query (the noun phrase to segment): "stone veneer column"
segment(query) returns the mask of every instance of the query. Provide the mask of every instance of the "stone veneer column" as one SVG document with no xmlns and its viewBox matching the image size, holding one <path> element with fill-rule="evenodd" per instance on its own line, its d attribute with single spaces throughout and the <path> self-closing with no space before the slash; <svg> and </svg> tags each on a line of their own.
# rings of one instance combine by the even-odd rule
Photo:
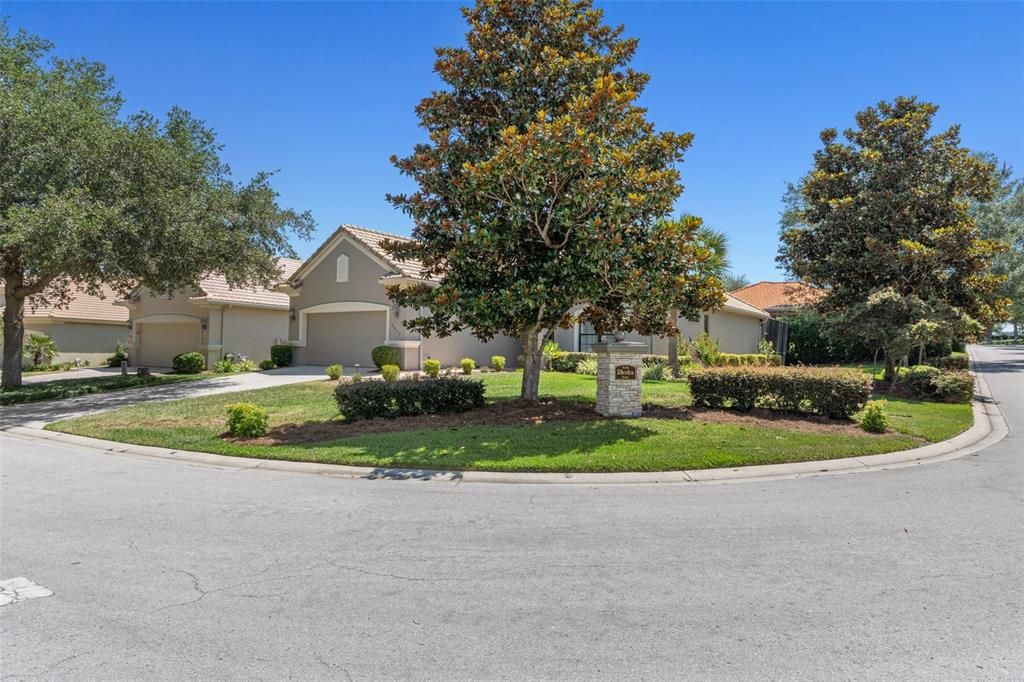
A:
<svg viewBox="0 0 1024 682">
<path fill-rule="evenodd" d="M 640 417 L 642 410 L 642 378 L 643 374 L 642 357 L 648 350 L 647 344 L 635 342 L 602 342 L 593 344 L 593 350 L 597 356 L 597 397 L 596 410 L 601 415 L 615 417 Z"/>
</svg>

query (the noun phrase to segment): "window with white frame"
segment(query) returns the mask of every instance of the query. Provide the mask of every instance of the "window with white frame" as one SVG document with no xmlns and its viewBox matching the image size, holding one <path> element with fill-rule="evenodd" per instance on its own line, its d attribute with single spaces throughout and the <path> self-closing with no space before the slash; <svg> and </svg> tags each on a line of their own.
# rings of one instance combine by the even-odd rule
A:
<svg viewBox="0 0 1024 682">
<path fill-rule="evenodd" d="M 349 258 L 345 255 L 340 255 L 336 262 L 336 281 L 339 283 L 347 282 L 349 278 Z"/>
</svg>

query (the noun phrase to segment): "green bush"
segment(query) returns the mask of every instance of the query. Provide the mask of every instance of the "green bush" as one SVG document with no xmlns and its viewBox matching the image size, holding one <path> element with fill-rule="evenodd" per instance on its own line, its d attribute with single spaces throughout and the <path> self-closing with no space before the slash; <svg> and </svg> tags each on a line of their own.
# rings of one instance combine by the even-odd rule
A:
<svg viewBox="0 0 1024 682">
<path fill-rule="evenodd" d="M 506 357 L 499 355 L 495 355 L 491 357 L 491 368 L 495 371 L 499 372 L 504 370 L 506 363 Z"/>
<path fill-rule="evenodd" d="M 285 344 L 276 344 L 271 347 L 271 359 L 277 367 L 286 367 L 291 365 L 293 357 L 293 349 L 291 345 Z"/>
<path fill-rule="evenodd" d="M 400 369 L 398 365 L 394 364 L 385 364 L 380 368 L 382 377 L 384 381 L 394 381 L 398 379 Z"/>
<path fill-rule="evenodd" d="M 695 405 L 713 408 L 729 408 L 747 412 L 755 407 L 784 412 L 820 414 L 835 418 L 848 417 L 860 410 L 868 399 L 871 389 L 871 380 L 858 370 L 834 368 L 782 367 L 747 366 L 735 367 L 705 368 L 692 371 L 688 376 Z"/>
<path fill-rule="evenodd" d="M 943 373 L 938 368 L 924 364 L 911 367 L 902 367 L 897 369 L 897 383 L 902 386 L 903 390 L 918 399 L 930 399 L 934 397 L 935 390 L 931 380 Z"/>
<path fill-rule="evenodd" d="M 122 361 L 128 361 L 128 354 L 125 346 L 121 341 L 117 341 L 114 354 L 106 359 L 106 363 L 108 367 L 119 367 Z"/>
<path fill-rule="evenodd" d="M 464 358 L 460 360 L 460 364 L 462 371 L 464 375 L 470 375 L 476 367 L 475 361 L 471 358 Z"/>
<path fill-rule="evenodd" d="M 239 371 L 239 366 L 230 359 L 223 359 L 218 361 L 214 364 L 213 373 L 224 374 L 234 373 Z"/>
<path fill-rule="evenodd" d="M 49 365 L 55 357 L 60 353 L 57 345 L 49 335 L 40 333 L 30 333 L 24 345 L 23 350 L 23 355 L 31 360 L 34 366 Z"/>
<path fill-rule="evenodd" d="M 382 369 L 386 365 L 399 365 L 400 361 L 400 353 L 398 348 L 386 345 L 381 345 L 373 348 L 371 352 L 372 360 L 377 367 Z"/>
<path fill-rule="evenodd" d="M 255 371 L 257 367 L 256 363 L 249 359 L 244 359 L 236 364 L 236 371 L 241 372 L 250 372 Z"/>
<path fill-rule="evenodd" d="M 645 363 L 642 368 L 642 381 L 667 381 L 672 379 L 671 369 L 665 360 L 665 362 L 650 363 L 650 364 Z"/>
<path fill-rule="evenodd" d="M 324 370 L 330 380 L 335 381 L 339 379 L 343 373 L 343 369 L 342 365 L 338 364 L 333 364 L 328 366 Z"/>
<path fill-rule="evenodd" d="M 834 341 L 826 335 L 826 320 L 821 314 L 805 308 L 786 318 L 788 325 L 788 344 L 786 358 L 787 365 L 821 365 L 853 362 L 873 359 L 874 350 L 857 343 L 841 343 Z"/>
<path fill-rule="evenodd" d="M 432 378 L 438 378 L 441 370 L 441 361 L 434 359 L 428 359 L 423 362 L 423 370 L 426 375 Z"/>
<path fill-rule="evenodd" d="M 550 369 L 554 371 L 563 372 L 575 372 L 579 362 L 586 359 L 596 359 L 595 353 L 562 352 L 550 359 Z"/>
<path fill-rule="evenodd" d="M 866 431 L 874 433 L 884 433 L 888 425 L 885 409 L 886 402 L 883 400 L 868 401 L 860 418 L 860 425 Z"/>
<path fill-rule="evenodd" d="M 597 359 L 595 354 L 585 354 L 591 356 L 579 359 L 575 364 L 575 373 L 590 376 L 597 376 Z"/>
<path fill-rule="evenodd" d="M 704 365 L 710 367 L 715 367 L 723 364 L 723 355 L 719 349 L 718 342 L 713 339 L 706 333 L 702 332 L 692 344 L 693 351 L 699 361 Z"/>
<path fill-rule="evenodd" d="M 947 356 L 938 358 L 934 358 L 928 361 L 929 364 L 943 370 L 958 370 L 965 371 L 969 369 L 969 356 L 965 353 L 953 353 Z"/>
<path fill-rule="evenodd" d="M 202 372 L 206 363 L 205 358 L 200 352 L 187 352 L 175 356 L 172 360 L 172 368 L 175 372 L 192 374 Z"/>
<path fill-rule="evenodd" d="M 404 379 L 388 382 L 382 381 L 350 382 L 340 383 L 335 390 L 335 398 L 341 413 L 347 419 L 353 420 L 455 412 L 464 412 L 484 405 L 485 388 L 482 382 L 457 378 L 438 378 L 430 381 L 420 381 L 413 379 Z"/>
<path fill-rule="evenodd" d="M 549 370 L 553 368 L 553 360 L 564 353 L 556 341 L 550 340 L 545 343 L 541 349 L 545 368 Z"/>
<path fill-rule="evenodd" d="M 227 424 L 228 432 L 233 436 L 245 438 L 254 438 L 263 436 L 267 433 L 268 415 L 265 409 L 254 404 L 244 402 L 228 404 L 226 410 L 228 415 Z"/>
<path fill-rule="evenodd" d="M 259 369 L 264 370 L 268 370 L 273 369 L 277 366 L 273 361 L 274 360 L 266 359 L 259 362 Z"/>
<path fill-rule="evenodd" d="M 955 403 L 966 403 L 971 401 L 974 391 L 974 377 L 966 371 L 945 371 L 932 379 L 935 397 L 942 402 Z"/>
</svg>

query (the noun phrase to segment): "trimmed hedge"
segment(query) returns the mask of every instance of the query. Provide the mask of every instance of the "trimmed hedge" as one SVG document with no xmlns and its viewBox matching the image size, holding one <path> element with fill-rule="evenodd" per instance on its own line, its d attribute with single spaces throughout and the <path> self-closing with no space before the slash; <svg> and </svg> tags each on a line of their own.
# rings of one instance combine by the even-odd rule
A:
<svg viewBox="0 0 1024 682">
<path fill-rule="evenodd" d="M 897 375 L 897 390 L 901 384 L 905 392 L 918 399 L 954 403 L 967 403 L 973 398 L 974 378 L 967 371 L 945 371 L 929 365 L 918 365 L 908 368 L 899 368 Z"/>
<path fill-rule="evenodd" d="M 373 348 L 371 352 L 372 360 L 377 368 L 382 368 L 386 365 L 399 365 L 400 361 L 400 356 L 399 349 L 393 346 L 382 345 Z"/>
<path fill-rule="evenodd" d="M 696 369 L 689 374 L 689 381 L 695 405 L 713 408 L 728 408 L 746 412 L 756 407 L 777 411 L 824 415 L 833 418 L 847 418 L 863 408 L 871 394 L 871 379 L 858 370 L 831 368 L 786 367 L 749 367 L 724 367 Z"/>
<path fill-rule="evenodd" d="M 782 364 L 782 357 L 778 354 L 769 356 L 757 353 L 745 354 L 741 354 L 721 353 L 722 365 L 727 366 L 762 366 L 769 365 L 776 366 Z"/>
<path fill-rule="evenodd" d="M 270 351 L 271 359 L 277 367 L 286 367 L 291 365 L 293 357 L 293 349 L 291 345 L 285 344 L 272 345 Z"/>
<path fill-rule="evenodd" d="M 192 374 L 201 372 L 205 369 L 206 361 L 205 357 L 199 352 L 187 352 L 175 356 L 172 360 L 172 367 L 175 372 L 186 373 Z"/>
<path fill-rule="evenodd" d="M 954 353 L 945 357 L 935 358 L 928 360 L 927 364 L 931 365 L 944 370 L 958 370 L 965 371 L 969 369 L 969 357 L 964 353 Z"/>
<path fill-rule="evenodd" d="M 357 383 L 347 382 L 339 384 L 335 391 L 335 399 L 342 414 L 346 419 L 354 420 L 376 418 L 393 418 L 401 416 L 457 412 L 464 412 L 484 405 L 485 388 L 482 382 L 456 378 L 439 378 L 427 380 L 403 379 L 395 381 L 365 381 Z"/>
</svg>

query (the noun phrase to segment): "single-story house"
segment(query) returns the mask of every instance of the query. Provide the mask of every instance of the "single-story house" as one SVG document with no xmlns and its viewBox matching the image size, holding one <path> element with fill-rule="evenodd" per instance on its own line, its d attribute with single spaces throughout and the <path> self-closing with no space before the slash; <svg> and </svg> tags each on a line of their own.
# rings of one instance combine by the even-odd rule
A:
<svg viewBox="0 0 1024 682">
<path fill-rule="evenodd" d="M 825 291 L 798 281 L 775 282 L 762 281 L 730 292 L 731 296 L 744 302 L 768 312 L 774 317 L 784 317 L 794 314 L 800 307 L 814 304 L 824 296 Z"/>
<path fill-rule="evenodd" d="M 483 343 L 466 330 L 443 338 L 433 335 L 427 339 L 403 326 L 403 322 L 418 316 L 414 310 L 399 307 L 389 299 L 386 289 L 389 285 L 422 281 L 422 266 L 417 262 L 396 262 L 381 246 L 382 241 L 408 238 L 350 225 L 341 225 L 279 289 L 291 297 L 289 337 L 296 363 L 318 365 L 338 363 L 348 368 L 375 368 L 371 354 L 373 347 L 387 344 L 399 349 L 402 369 L 419 369 L 426 358 L 438 359 L 445 366 L 457 366 L 462 357 L 470 357 L 483 367 L 495 355 L 504 355 L 511 367 L 522 349 L 517 339 L 502 336 Z"/>
<path fill-rule="evenodd" d="M 399 307 L 388 298 L 386 286 L 423 281 L 422 266 L 416 262 L 396 262 L 380 245 L 385 240 L 404 240 L 408 238 L 350 225 L 343 225 L 279 288 L 291 297 L 289 337 L 297 363 L 318 365 L 339 363 L 347 367 L 374 367 L 370 351 L 377 345 L 390 345 L 400 349 L 400 366 L 404 369 L 418 369 L 426 358 L 438 359 L 446 366 L 456 366 L 462 357 L 471 357 L 480 365 L 488 364 L 492 355 L 504 355 L 510 366 L 514 365 L 522 349 L 518 339 L 500 336 L 484 344 L 467 330 L 444 338 L 433 336 L 426 338 L 405 328 L 403 322 L 417 316 L 415 311 Z M 699 322 L 680 321 L 681 333 L 692 340 L 703 330 L 718 340 L 723 352 L 755 353 L 762 334 L 761 323 L 771 318 L 770 314 L 729 296 L 723 309 L 705 314 Z M 554 338 L 564 350 L 587 351 L 598 337 L 588 325 L 577 325 L 570 329 L 557 330 Z M 652 353 L 667 353 L 667 339 L 630 335 L 648 343 Z"/>
<path fill-rule="evenodd" d="M 91 365 L 100 365 L 114 353 L 117 343 L 126 341 L 129 334 L 128 311 L 115 305 L 117 295 L 111 288 L 103 285 L 97 294 L 90 294 L 81 287 L 75 286 L 69 304 L 65 307 L 44 304 L 29 298 L 24 311 L 25 341 L 33 333 L 47 334 L 55 343 L 59 352 L 53 363 L 72 362 L 76 360 L 86 361 Z M 5 305 L 0 297 L 0 309 Z"/>
<path fill-rule="evenodd" d="M 287 342 L 289 321 L 289 296 L 265 287 L 231 287 L 222 275 L 214 274 L 204 278 L 197 288 L 162 294 L 139 288 L 119 304 L 128 310 L 130 333 L 127 344 L 131 363 L 144 366 L 170 367 L 174 356 L 186 352 L 199 352 L 206 357 L 208 367 L 226 356 L 246 357 L 256 362 L 270 358 L 271 345 Z M 284 280 L 290 277 L 301 264 L 301 260 L 282 258 L 279 262 Z"/>
</svg>

